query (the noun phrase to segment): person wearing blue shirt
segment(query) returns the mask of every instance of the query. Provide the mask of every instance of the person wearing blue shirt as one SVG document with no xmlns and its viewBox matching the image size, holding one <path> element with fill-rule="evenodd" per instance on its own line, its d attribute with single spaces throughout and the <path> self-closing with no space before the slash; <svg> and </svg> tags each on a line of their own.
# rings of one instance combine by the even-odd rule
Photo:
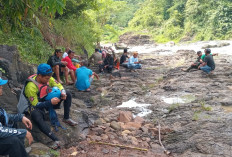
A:
<svg viewBox="0 0 232 157">
<path fill-rule="evenodd" d="M 14 124 L 15 123 L 20 122 L 24 123 L 27 128 L 31 130 L 32 129 L 32 125 L 31 121 L 22 114 L 8 114 L 4 109 L 0 107 L 0 155 L 9 155 L 9 157 L 28 157 L 28 155 L 24 147 L 24 139 L 27 138 L 30 145 L 33 141 L 33 138 L 30 132 L 25 129 L 19 129 L 13 128 Z M 0 78 L 0 96 L 3 95 L 2 90 L 3 92 L 2 85 L 6 84 L 8 80 L 4 80 Z"/>
<path fill-rule="evenodd" d="M 138 52 L 134 52 L 133 54 L 134 55 L 130 57 L 128 61 L 128 68 L 132 70 L 137 69 L 141 69 L 142 66 L 141 65 L 139 61 L 138 60 Z"/>
<path fill-rule="evenodd" d="M 88 62 L 86 61 L 82 61 L 81 63 L 81 67 L 76 70 L 76 76 L 77 78 L 76 83 L 75 85 L 78 90 L 83 91 L 90 91 L 90 86 L 92 82 L 94 77 L 97 77 L 95 78 L 99 79 L 98 75 L 94 72 L 86 67 L 88 64 Z"/>
</svg>

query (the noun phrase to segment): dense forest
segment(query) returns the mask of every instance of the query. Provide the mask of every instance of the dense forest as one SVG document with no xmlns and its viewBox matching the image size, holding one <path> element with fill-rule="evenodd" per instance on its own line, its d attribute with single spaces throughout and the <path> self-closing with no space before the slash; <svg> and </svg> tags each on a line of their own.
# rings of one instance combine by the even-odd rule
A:
<svg viewBox="0 0 232 157">
<path fill-rule="evenodd" d="M 232 39 L 232 1 L 230 0 L 147 0 L 45 0 L 0 0 L 0 37 L 0 44 L 17 45 L 22 58 L 32 63 L 38 63 L 47 61 L 47 56 L 51 54 L 55 48 L 62 48 L 69 47 L 78 53 L 82 53 L 84 49 L 88 51 L 88 53 L 92 53 L 97 43 L 102 42 L 117 42 L 119 36 L 124 33 L 130 32 L 150 35 L 155 42 L 166 42 L 172 40 L 177 42 L 188 41 L 210 40 L 223 39 Z"/>
</svg>

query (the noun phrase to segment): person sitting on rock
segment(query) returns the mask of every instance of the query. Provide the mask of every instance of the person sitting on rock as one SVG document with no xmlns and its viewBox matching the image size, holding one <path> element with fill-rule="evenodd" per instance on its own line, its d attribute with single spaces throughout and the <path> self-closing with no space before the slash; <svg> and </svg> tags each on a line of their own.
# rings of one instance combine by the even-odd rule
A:
<svg viewBox="0 0 232 157">
<path fill-rule="evenodd" d="M 62 51 L 60 49 L 56 49 L 54 53 L 54 55 L 50 56 L 47 62 L 47 64 L 51 66 L 53 71 L 55 74 L 56 78 L 59 83 L 63 84 L 63 83 L 60 78 L 60 75 L 63 71 L 65 74 L 65 80 L 67 84 L 68 80 L 68 68 L 66 67 L 67 63 L 68 62 L 63 61 L 62 62 L 60 58 L 62 55 Z"/>
<path fill-rule="evenodd" d="M 120 59 L 120 65 L 124 66 L 122 67 L 127 67 L 127 62 L 129 61 L 125 61 L 128 59 L 126 58 L 129 58 L 127 54 L 127 49 L 124 49 L 124 51 Z"/>
<path fill-rule="evenodd" d="M 203 54 L 201 57 L 201 61 L 203 64 L 206 54 Z M 209 54 L 213 56 L 218 56 L 218 53 L 211 53 Z M 208 50 L 210 50 L 210 52 L 212 51 L 209 49 Z M 207 50 L 207 49 L 206 49 L 206 50 Z"/>
<path fill-rule="evenodd" d="M 9 155 L 9 157 L 28 157 L 28 155 L 24 147 L 24 139 L 27 138 L 29 143 L 29 145 L 33 142 L 33 138 L 30 132 L 25 129 L 19 129 L 13 128 L 14 124 L 14 123 L 21 122 L 29 129 L 31 130 L 32 129 L 32 125 L 31 121 L 22 114 L 8 114 L 4 109 L 0 107 L 0 155 Z M 2 94 L 3 90 L 2 85 L 6 84 L 8 80 L 4 80 L 0 77 L 0 96 L 2 96 Z"/>
<path fill-rule="evenodd" d="M 79 58 L 80 60 L 81 57 L 77 55 L 74 54 L 74 57 L 72 58 L 72 62 L 77 63 L 81 62 L 77 59 L 74 58 Z M 68 52 L 73 50 L 69 49 L 71 48 L 66 48 L 64 53 L 63 54 L 62 58 L 64 58 L 68 56 Z"/>
<path fill-rule="evenodd" d="M 89 65 L 93 64 L 94 65 L 98 65 L 98 67 L 101 63 L 102 65 L 102 54 L 98 52 L 100 51 L 97 49 L 95 49 L 95 51 L 89 59 Z"/>
<path fill-rule="evenodd" d="M 73 82 L 68 82 L 70 81 L 66 82 L 66 85 L 74 84 L 75 80 L 76 80 L 75 73 L 75 72 L 77 68 L 73 65 L 72 60 L 74 57 L 74 52 L 70 50 L 68 52 L 68 56 L 62 59 L 62 61 L 67 62 L 67 68 L 68 66 L 70 76 Z"/>
<path fill-rule="evenodd" d="M 138 69 L 142 69 L 140 68 L 142 67 L 139 61 L 138 60 L 138 52 L 134 52 L 133 54 L 134 55 L 130 57 L 127 64 L 128 68 L 132 70 Z"/>
<path fill-rule="evenodd" d="M 108 73 L 111 73 L 113 69 L 114 65 L 114 59 L 111 55 L 110 53 L 107 53 L 106 57 L 103 62 L 104 63 L 99 66 L 99 70 L 101 73 L 105 73 L 104 72 L 106 69 Z"/>
<path fill-rule="evenodd" d="M 53 145 L 51 147 L 52 149 L 56 149 L 60 147 L 60 142 L 59 140 L 51 130 L 49 126 L 45 122 L 44 116 L 45 114 L 45 110 L 47 110 L 52 106 L 53 109 L 59 109 L 62 101 L 64 101 L 64 116 L 63 121 L 71 126 L 74 126 L 78 124 L 70 118 L 69 113 L 70 115 L 70 109 L 72 101 L 72 97 L 70 92 L 69 91 L 65 91 L 64 87 L 52 77 L 52 68 L 47 64 L 43 63 L 38 66 L 37 70 L 37 74 L 33 75 L 29 77 L 27 83 L 26 83 L 24 92 L 26 97 L 29 101 L 31 105 L 31 111 L 29 111 L 32 119 L 38 126 L 39 129 L 50 138 L 54 141 Z M 58 97 L 53 98 L 50 100 L 46 100 L 45 97 L 46 97 L 48 93 L 42 91 L 46 91 L 51 87 L 58 87 L 61 92 L 61 99 L 57 98 Z"/>
<path fill-rule="evenodd" d="M 81 67 L 76 70 L 76 79 L 77 77 L 76 83 L 75 85 L 78 90 L 83 91 L 90 91 L 90 86 L 95 76 L 98 80 L 99 79 L 98 75 L 94 72 L 86 67 L 88 64 L 88 62 L 86 61 L 82 61 L 81 63 Z"/>
<path fill-rule="evenodd" d="M 198 69 L 198 68 L 201 63 L 203 63 L 201 59 L 202 53 L 203 52 L 199 51 L 197 53 L 198 57 L 196 61 L 193 63 L 191 65 L 188 69 L 182 69 L 183 71 L 188 72 L 192 69 Z"/>
<path fill-rule="evenodd" d="M 214 70 L 215 68 L 215 63 L 212 55 L 210 55 L 211 51 L 210 49 L 205 49 L 205 56 L 204 61 L 198 68 L 202 70 L 208 74 Z"/>
</svg>

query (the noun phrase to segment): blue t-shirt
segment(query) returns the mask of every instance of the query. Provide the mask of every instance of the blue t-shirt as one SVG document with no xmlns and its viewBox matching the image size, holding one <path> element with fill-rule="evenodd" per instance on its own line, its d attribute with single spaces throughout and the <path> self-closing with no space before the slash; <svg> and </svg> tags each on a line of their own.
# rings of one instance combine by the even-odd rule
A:
<svg viewBox="0 0 232 157">
<path fill-rule="evenodd" d="M 76 70 L 76 74 L 77 80 L 75 85 L 78 90 L 85 90 L 89 88 L 90 86 L 90 77 L 92 74 L 92 70 L 89 69 L 84 66 L 81 67 Z"/>
</svg>

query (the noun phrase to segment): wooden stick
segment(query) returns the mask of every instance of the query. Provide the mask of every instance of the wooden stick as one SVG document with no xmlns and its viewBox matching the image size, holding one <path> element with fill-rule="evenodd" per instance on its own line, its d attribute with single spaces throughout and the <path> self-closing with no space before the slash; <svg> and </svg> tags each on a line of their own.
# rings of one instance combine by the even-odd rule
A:
<svg viewBox="0 0 232 157">
<path fill-rule="evenodd" d="M 171 153 L 167 150 L 166 150 L 161 141 L 161 133 L 160 132 L 161 128 L 160 124 L 158 125 L 159 131 L 159 142 L 165 153 L 169 155 Z"/>
<path fill-rule="evenodd" d="M 106 145 L 115 146 L 123 148 L 127 148 L 134 149 L 142 151 L 148 151 L 148 149 L 141 148 L 137 147 L 128 146 L 116 144 L 101 142 L 91 141 L 88 143 L 93 144 L 99 144 Z"/>
</svg>

